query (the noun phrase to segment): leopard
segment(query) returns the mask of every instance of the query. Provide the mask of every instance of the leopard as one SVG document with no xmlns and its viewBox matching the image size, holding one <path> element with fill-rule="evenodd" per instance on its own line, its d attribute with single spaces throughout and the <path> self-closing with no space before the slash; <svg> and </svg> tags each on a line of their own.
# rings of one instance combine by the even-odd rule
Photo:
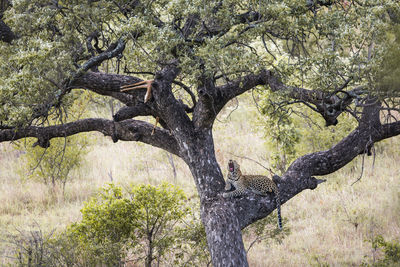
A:
<svg viewBox="0 0 400 267">
<path fill-rule="evenodd" d="M 223 198 L 233 197 L 237 197 L 245 195 L 249 191 L 254 193 L 258 195 L 265 196 L 269 193 L 274 193 L 275 197 L 276 204 L 278 217 L 278 225 L 279 229 L 282 229 L 281 207 L 281 203 L 280 199 L 279 190 L 276 184 L 273 180 L 266 176 L 262 175 L 243 175 L 240 169 L 240 165 L 234 160 L 229 160 L 228 165 L 228 173 L 226 182 L 225 191 L 232 190 L 232 187 L 235 187 L 233 191 L 223 193 Z"/>
</svg>

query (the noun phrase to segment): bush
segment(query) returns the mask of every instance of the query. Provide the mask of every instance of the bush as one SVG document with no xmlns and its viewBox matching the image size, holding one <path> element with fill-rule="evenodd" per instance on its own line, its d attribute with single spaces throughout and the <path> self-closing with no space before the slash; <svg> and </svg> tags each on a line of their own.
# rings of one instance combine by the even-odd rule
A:
<svg viewBox="0 0 400 267">
<path fill-rule="evenodd" d="M 385 241 L 385 239 L 380 235 L 379 235 L 372 240 L 372 246 L 374 250 L 382 249 L 380 250 L 382 250 L 384 254 L 384 258 L 383 259 L 379 259 L 375 264 L 374 262 L 374 266 L 399 266 L 400 264 L 400 244 L 399 242 L 395 240 L 391 241 Z"/>
<path fill-rule="evenodd" d="M 109 184 L 103 188 L 85 204 L 81 211 L 82 219 L 61 232 L 44 234 L 39 230 L 25 232 L 21 231 L 14 235 L 10 235 L 8 239 L 12 245 L 14 265 L 28 266 L 123 266 L 130 264 L 141 266 L 163 265 L 172 266 L 210 266 L 210 256 L 208 250 L 205 230 L 199 218 L 198 208 L 188 201 L 182 190 L 163 182 L 160 186 L 144 185 L 134 185 L 124 190 L 120 187 L 113 184 Z M 276 229 L 276 214 L 256 222 L 245 229 L 245 236 L 252 240 L 247 249 L 257 242 L 273 240 L 279 241 L 289 233 L 287 227 L 282 232 Z"/>
<path fill-rule="evenodd" d="M 54 190 L 57 185 L 61 186 L 63 191 L 72 171 L 80 167 L 83 161 L 84 157 L 89 151 L 89 141 L 87 137 L 83 135 L 78 136 L 72 136 L 64 138 L 55 138 L 50 141 L 50 147 L 44 148 L 37 146 L 33 146 L 35 140 L 29 139 L 23 142 L 19 142 L 17 146 L 19 149 L 23 149 L 27 152 L 22 157 L 26 160 L 29 172 L 28 178 L 41 181 L 47 185 L 51 185 Z M 24 144 L 25 148 L 21 148 Z"/>
<path fill-rule="evenodd" d="M 98 263 L 102 263 L 108 266 L 115 266 L 122 265 L 127 262 L 132 262 L 151 266 L 153 261 L 160 262 L 169 258 L 176 259 L 175 264 L 183 262 L 192 257 L 194 245 L 189 243 L 194 235 L 205 236 L 195 223 L 188 223 L 183 220 L 193 213 L 188 206 L 186 197 L 183 191 L 171 185 L 164 183 L 157 187 L 149 185 L 138 185 L 130 187 L 124 196 L 121 188 L 111 184 L 101 190 L 98 195 L 87 202 L 82 210 L 82 221 L 71 226 L 69 231 L 79 239 L 83 251 L 87 251 L 98 259 Z"/>
<path fill-rule="evenodd" d="M 128 264 L 151 266 L 156 262 L 172 266 L 200 266 L 210 262 L 204 228 L 194 211 L 190 208 L 187 199 L 182 190 L 168 184 L 164 183 L 159 186 L 143 185 L 132 186 L 123 192 L 122 188 L 112 184 L 107 185 L 85 204 L 82 210 L 82 220 L 69 226 L 65 231 L 56 234 L 52 233 L 43 235 L 41 229 L 27 232 L 21 231 L 14 235 L 9 235 L 8 239 L 12 246 L 12 258 L 14 266 L 124 266 Z"/>
</svg>

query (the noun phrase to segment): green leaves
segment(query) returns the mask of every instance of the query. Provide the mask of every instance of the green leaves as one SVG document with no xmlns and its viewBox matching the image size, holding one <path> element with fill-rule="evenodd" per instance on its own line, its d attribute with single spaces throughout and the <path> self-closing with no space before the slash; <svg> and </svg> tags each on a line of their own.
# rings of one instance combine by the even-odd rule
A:
<svg viewBox="0 0 400 267">
<path fill-rule="evenodd" d="M 27 170 L 22 170 L 28 172 L 27 178 L 42 181 L 46 184 L 50 185 L 54 188 L 58 185 L 64 190 L 66 182 L 71 178 L 71 172 L 81 166 L 85 155 L 89 152 L 89 141 L 86 135 L 82 135 L 78 136 L 72 136 L 64 138 L 55 138 L 50 141 L 50 147 L 46 148 L 42 148 L 38 146 L 33 147 L 34 140 L 30 139 L 16 143 L 18 146 L 26 151 L 23 157 L 27 164 Z M 25 144 L 25 148 L 21 147 Z"/>
<path fill-rule="evenodd" d="M 399 264 L 400 262 L 400 244 L 397 240 L 387 241 L 380 235 L 375 236 L 371 241 L 373 250 L 381 249 L 384 253 L 384 257 L 376 262 L 374 261 L 373 267 L 374 266 L 395 266 Z"/>
<path fill-rule="evenodd" d="M 214 79 L 217 85 L 263 69 L 273 69 L 280 73 L 282 80 L 289 84 L 327 91 L 337 90 L 352 76 L 349 86 L 365 85 L 373 91 L 378 87 L 388 93 L 396 91 L 390 85 L 397 86 L 396 72 L 381 66 L 386 62 L 388 67 L 397 56 L 395 46 L 385 45 L 391 42 L 386 33 L 392 26 L 399 11 L 398 0 L 382 1 L 334 1 L 311 8 L 305 0 L 238 1 L 234 0 L 219 2 L 214 1 L 160 0 L 129 1 L 125 0 L 111 1 L 65 1 L 19 0 L 4 14 L 4 19 L 20 37 L 11 44 L 0 43 L 0 84 L 2 91 L 0 95 L 0 118 L 4 125 L 24 125 L 37 122 L 32 117 L 46 117 L 49 108 L 57 102 L 61 91 L 67 91 L 68 82 L 79 67 L 92 57 L 105 51 L 120 38 L 127 40 L 126 48 L 118 58 L 105 61 L 98 69 L 109 72 L 156 72 L 172 59 L 178 59 L 181 72 L 178 79 L 192 86 L 200 85 L 200 81 L 205 77 Z M 60 106 L 66 107 L 70 104 L 61 100 Z M 385 73 L 394 72 L 393 77 Z"/>
<path fill-rule="evenodd" d="M 266 141 L 266 146 L 271 160 L 272 166 L 281 172 L 284 173 L 289 166 L 294 160 L 302 155 L 314 152 L 328 149 L 341 140 L 356 127 L 357 121 L 348 114 L 342 113 L 337 119 L 341 122 L 334 127 L 325 127 L 325 122 L 321 116 L 310 109 L 306 109 L 300 104 L 296 104 L 288 105 L 291 103 L 283 96 L 272 93 L 263 93 L 263 99 L 260 103 L 261 111 L 264 116 L 261 119 L 261 124 L 264 129 Z"/>
<path fill-rule="evenodd" d="M 82 210 L 82 220 L 70 227 L 70 232 L 80 240 L 81 246 L 94 255 L 102 262 L 110 263 L 123 262 L 129 253 L 144 255 L 145 261 L 161 260 L 168 249 L 177 246 L 186 236 L 181 233 L 185 232 L 182 224 L 187 216 L 191 214 L 191 210 L 187 204 L 187 200 L 182 190 L 163 182 L 160 186 L 144 185 L 134 185 L 123 191 L 121 187 L 110 184 L 102 189 L 98 194 L 87 202 Z M 175 253 L 183 253 L 180 249 Z"/>
<path fill-rule="evenodd" d="M 392 31 L 388 33 L 388 39 L 386 45 L 386 49 L 376 71 L 376 87 L 378 90 L 377 94 L 384 96 L 394 96 L 398 97 L 400 94 L 400 26 L 396 26 L 398 27 L 394 27 Z"/>
</svg>

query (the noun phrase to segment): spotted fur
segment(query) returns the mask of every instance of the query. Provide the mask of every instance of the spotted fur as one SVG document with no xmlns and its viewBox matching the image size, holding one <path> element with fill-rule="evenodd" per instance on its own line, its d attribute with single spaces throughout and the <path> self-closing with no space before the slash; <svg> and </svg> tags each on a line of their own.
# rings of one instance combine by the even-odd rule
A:
<svg viewBox="0 0 400 267">
<path fill-rule="evenodd" d="M 241 173 L 240 166 L 237 162 L 233 160 L 229 160 L 228 167 L 228 174 L 226 183 L 225 190 L 231 190 L 233 185 L 234 190 L 229 192 L 224 192 L 222 197 L 238 197 L 244 195 L 249 191 L 250 191 L 256 194 L 265 196 L 268 193 L 274 193 L 276 202 L 278 217 L 278 225 L 279 229 L 282 229 L 282 224 L 280 204 L 280 200 L 279 191 L 277 186 L 271 179 L 266 176 L 260 175 L 244 175 Z"/>
</svg>

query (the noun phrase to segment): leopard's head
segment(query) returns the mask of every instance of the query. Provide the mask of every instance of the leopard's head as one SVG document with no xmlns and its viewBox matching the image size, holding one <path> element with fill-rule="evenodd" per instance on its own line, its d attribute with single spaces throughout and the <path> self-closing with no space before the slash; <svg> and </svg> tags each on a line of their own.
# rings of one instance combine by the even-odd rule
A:
<svg viewBox="0 0 400 267">
<path fill-rule="evenodd" d="M 231 175 L 233 177 L 237 177 L 238 174 L 240 174 L 240 165 L 234 160 L 229 160 L 228 165 L 228 171 Z"/>
</svg>

